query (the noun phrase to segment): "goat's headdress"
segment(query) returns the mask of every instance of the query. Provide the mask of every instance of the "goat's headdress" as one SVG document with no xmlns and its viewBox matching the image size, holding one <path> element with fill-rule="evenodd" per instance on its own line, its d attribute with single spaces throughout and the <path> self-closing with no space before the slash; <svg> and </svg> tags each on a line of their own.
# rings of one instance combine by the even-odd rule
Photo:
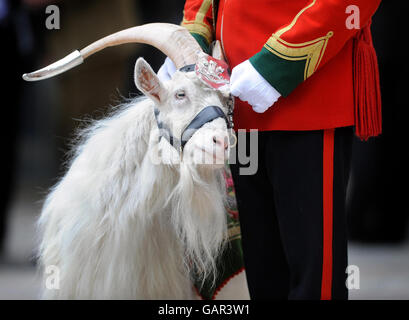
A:
<svg viewBox="0 0 409 320">
<path fill-rule="evenodd" d="M 112 46 L 128 43 L 140 43 L 149 44 L 155 47 L 164 53 L 174 62 L 177 69 L 181 71 L 188 72 L 194 71 L 199 79 L 207 86 L 216 90 L 220 90 L 229 84 L 230 78 L 228 65 L 224 60 L 224 56 L 220 44 L 217 43 L 213 48 L 213 57 L 204 53 L 199 45 L 190 33 L 183 27 L 177 25 L 165 23 L 152 23 L 126 29 L 105 37 L 89 45 L 81 50 L 76 50 L 62 59 L 48 66 L 36 71 L 23 75 L 23 79 L 27 81 L 36 81 L 46 79 L 62 73 L 83 63 L 86 58 L 103 49 Z M 231 135 L 235 137 L 232 130 L 233 126 L 233 99 L 231 95 L 228 104 L 229 111 L 226 117 L 222 111 L 213 106 L 206 108 L 194 118 L 188 127 L 195 129 L 212 120 L 218 117 L 222 117 L 226 120 L 228 128 L 231 128 Z M 187 130 L 178 143 L 181 150 L 192 134 L 191 130 Z M 168 135 L 170 144 L 174 138 L 169 130 Z M 161 123 L 158 121 L 158 127 L 161 128 Z M 158 114 L 155 110 L 156 119 Z"/>
<path fill-rule="evenodd" d="M 177 69 L 185 71 L 195 71 L 206 83 L 216 89 L 229 82 L 228 67 L 222 59 L 223 54 L 220 48 L 215 48 L 219 55 L 215 58 L 211 57 L 205 54 L 197 42 L 185 28 L 177 25 L 165 23 L 151 23 L 126 29 L 107 36 L 95 42 L 80 50 L 76 50 L 62 59 L 48 66 L 36 71 L 22 75 L 25 81 L 36 81 L 46 79 L 55 76 L 64 72 L 83 63 L 86 58 L 103 49 L 112 46 L 128 43 L 140 43 L 149 44 L 160 50 L 174 62 Z M 188 69 L 193 66 L 192 70 Z"/>
</svg>

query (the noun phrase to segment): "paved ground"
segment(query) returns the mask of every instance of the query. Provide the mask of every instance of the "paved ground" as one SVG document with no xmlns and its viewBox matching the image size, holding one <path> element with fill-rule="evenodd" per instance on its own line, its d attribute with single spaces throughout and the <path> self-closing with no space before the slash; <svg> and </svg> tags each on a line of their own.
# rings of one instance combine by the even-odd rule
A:
<svg viewBox="0 0 409 320">
<path fill-rule="evenodd" d="M 399 246 L 375 245 L 363 245 L 351 244 L 349 251 L 349 264 L 358 265 L 360 273 L 360 290 L 350 290 L 350 299 L 409 299 L 409 241 Z"/>
<path fill-rule="evenodd" d="M 0 299 L 37 299 L 40 286 L 40 281 L 33 260 L 33 255 L 36 242 L 35 233 L 35 219 L 39 211 L 40 205 L 37 200 L 23 193 L 18 193 L 15 198 L 11 210 L 9 225 L 10 225 L 7 244 L 7 254 L 0 262 Z M 360 290 L 350 290 L 350 299 L 409 299 L 409 241 L 401 245 L 393 246 L 350 244 L 349 264 L 359 266 L 360 276 Z"/>
</svg>

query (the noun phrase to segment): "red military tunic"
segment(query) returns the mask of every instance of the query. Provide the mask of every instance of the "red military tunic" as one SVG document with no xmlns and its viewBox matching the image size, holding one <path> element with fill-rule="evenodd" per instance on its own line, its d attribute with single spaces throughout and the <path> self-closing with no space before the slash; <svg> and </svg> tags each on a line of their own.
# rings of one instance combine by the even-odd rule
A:
<svg viewBox="0 0 409 320">
<path fill-rule="evenodd" d="M 282 96 L 272 107 L 262 114 L 257 113 L 245 102 L 236 99 L 235 114 L 235 129 L 286 130 L 314 130 L 349 126 L 360 123 L 370 126 L 379 119 L 371 120 L 372 109 L 366 107 L 368 99 L 373 105 L 379 105 L 378 96 L 373 98 L 372 89 L 368 90 L 372 95 L 363 102 L 365 114 L 355 108 L 360 100 L 357 95 L 356 87 L 363 75 L 354 75 L 354 54 L 354 42 L 359 30 L 347 28 L 346 21 L 350 14 L 346 13 L 347 7 L 352 3 L 342 0 L 252 0 L 221 0 L 219 4 L 215 4 L 210 0 L 186 0 L 183 24 L 204 47 L 214 39 L 221 40 L 227 60 L 231 69 L 248 58 L 256 69 Z M 370 23 L 370 19 L 379 5 L 380 0 L 356 0 L 353 4 L 359 8 L 360 26 L 365 27 Z M 377 88 L 373 79 L 369 79 L 367 85 Z M 361 85 L 361 92 L 365 92 Z M 371 41 L 369 46 L 373 49 Z M 375 135 L 379 132 L 368 135 Z"/>
</svg>

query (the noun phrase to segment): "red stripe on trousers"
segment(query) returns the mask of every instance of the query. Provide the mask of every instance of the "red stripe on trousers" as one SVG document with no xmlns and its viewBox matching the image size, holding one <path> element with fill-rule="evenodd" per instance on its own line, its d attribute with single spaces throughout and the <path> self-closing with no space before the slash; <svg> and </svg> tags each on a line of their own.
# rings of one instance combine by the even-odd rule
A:
<svg viewBox="0 0 409 320">
<path fill-rule="evenodd" d="M 332 280 L 332 251 L 333 229 L 333 171 L 334 149 L 334 135 L 335 129 L 324 130 L 323 139 L 323 256 L 322 275 L 321 296 L 321 300 L 331 300 Z"/>
</svg>

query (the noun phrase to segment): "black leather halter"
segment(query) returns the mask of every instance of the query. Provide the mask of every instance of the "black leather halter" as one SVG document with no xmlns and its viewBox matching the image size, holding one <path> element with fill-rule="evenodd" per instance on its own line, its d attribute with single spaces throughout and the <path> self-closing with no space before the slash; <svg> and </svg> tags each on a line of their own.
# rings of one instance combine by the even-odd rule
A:
<svg viewBox="0 0 409 320">
<path fill-rule="evenodd" d="M 204 125 L 218 118 L 222 118 L 226 121 L 227 127 L 231 132 L 233 129 L 233 109 L 234 103 L 233 98 L 231 94 L 228 103 L 228 114 L 227 116 L 219 106 L 208 106 L 201 110 L 192 120 L 183 131 L 180 139 L 174 136 L 168 126 L 159 120 L 159 116 L 160 112 L 155 106 L 154 113 L 157 124 L 160 131 L 159 140 L 163 137 L 177 150 L 182 153 L 184 147 L 193 134 Z M 187 65 L 179 69 L 179 71 L 186 72 L 190 72 L 195 71 L 195 64 L 190 64 L 192 65 Z"/>
<path fill-rule="evenodd" d="M 159 110 L 155 107 L 154 112 L 157 124 L 160 131 L 159 141 L 163 137 L 174 147 L 178 150 L 183 151 L 184 147 L 193 134 L 205 124 L 210 122 L 218 118 L 223 118 L 226 122 L 228 129 L 232 128 L 231 127 L 230 122 L 221 108 L 217 106 L 207 106 L 198 113 L 187 126 L 183 131 L 180 139 L 176 138 L 172 133 L 169 127 L 159 120 Z"/>
</svg>

